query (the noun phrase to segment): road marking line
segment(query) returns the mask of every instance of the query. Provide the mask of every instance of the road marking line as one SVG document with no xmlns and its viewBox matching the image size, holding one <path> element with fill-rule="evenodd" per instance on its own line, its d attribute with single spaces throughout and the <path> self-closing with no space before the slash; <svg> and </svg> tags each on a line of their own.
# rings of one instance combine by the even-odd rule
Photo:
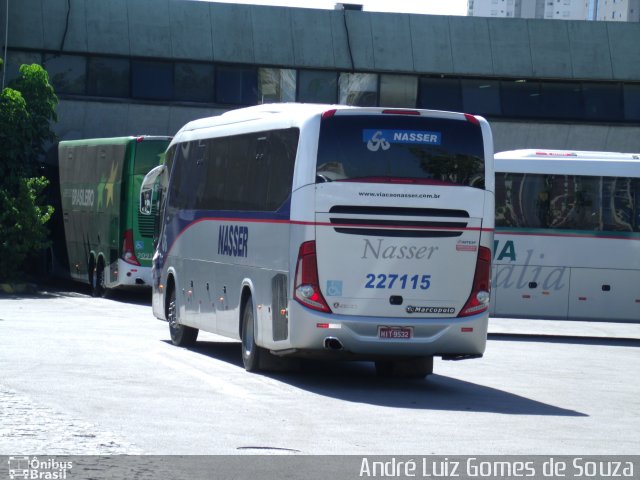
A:
<svg viewBox="0 0 640 480">
<path fill-rule="evenodd" d="M 232 376 L 226 375 L 222 378 L 210 373 L 201 371 L 197 366 L 187 363 L 184 358 L 178 358 L 174 352 L 164 351 L 162 352 L 150 352 L 146 355 L 152 359 L 152 360 L 176 371 L 182 374 L 188 375 L 203 382 L 212 387 L 218 392 L 230 396 L 247 398 L 255 395 L 249 390 L 230 383 Z M 173 358 L 167 358 L 170 354 Z M 209 362 L 210 367 L 213 362 Z M 219 371 L 215 372 L 212 373 L 220 373 Z"/>
</svg>

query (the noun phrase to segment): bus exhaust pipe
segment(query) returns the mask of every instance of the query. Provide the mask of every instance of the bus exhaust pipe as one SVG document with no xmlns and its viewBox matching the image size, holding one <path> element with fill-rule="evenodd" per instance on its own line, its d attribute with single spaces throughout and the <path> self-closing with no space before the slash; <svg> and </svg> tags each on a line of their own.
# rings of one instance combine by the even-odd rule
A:
<svg viewBox="0 0 640 480">
<path fill-rule="evenodd" d="M 343 346 L 339 339 L 338 339 L 334 337 L 326 337 L 324 340 L 324 348 L 330 350 L 342 350 Z"/>
</svg>

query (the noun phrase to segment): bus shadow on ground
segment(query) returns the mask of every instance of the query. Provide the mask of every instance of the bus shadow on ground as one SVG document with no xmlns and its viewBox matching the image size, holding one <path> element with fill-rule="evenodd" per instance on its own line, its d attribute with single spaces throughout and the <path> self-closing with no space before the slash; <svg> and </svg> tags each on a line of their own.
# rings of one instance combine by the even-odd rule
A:
<svg viewBox="0 0 640 480">
<path fill-rule="evenodd" d="M 434 374 L 422 380 L 395 378 L 389 379 L 377 377 L 372 362 L 345 361 L 341 362 L 306 360 L 300 360 L 298 368 L 283 372 L 264 372 L 263 375 L 300 389 L 320 395 L 347 401 L 387 407 L 451 411 L 497 413 L 511 415 L 523 415 L 587 417 L 584 413 L 540 402 L 498 389 L 445 376 Z M 243 368 L 240 343 L 200 341 L 188 350 Z"/>
<path fill-rule="evenodd" d="M 1 293 L 0 298 L 16 300 L 25 298 L 32 299 L 41 299 L 46 300 L 64 297 L 65 298 L 86 298 L 92 296 L 90 287 L 88 285 L 68 280 L 57 279 L 57 280 L 44 283 L 33 287 L 31 291 L 7 294 L 8 293 Z M 135 289 L 121 289 L 109 290 L 104 299 L 115 301 L 119 303 L 127 303 L 135 305 L 151 306 L 151 288 L 142 287 Z"/>
</svg>

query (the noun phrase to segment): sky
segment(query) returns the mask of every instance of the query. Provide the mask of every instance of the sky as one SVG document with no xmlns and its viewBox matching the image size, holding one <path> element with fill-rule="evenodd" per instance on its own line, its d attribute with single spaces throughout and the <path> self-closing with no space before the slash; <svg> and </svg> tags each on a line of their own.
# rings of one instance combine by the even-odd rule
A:
<svg viewBox="0 0 640 480">
<path fill-rule="evenodd" d="M 223 3 L 237 3 L 267 5 L 273 5 L 293 7 L 318 8 L 325 9 L 334 9 L 335 3 L 351 3 L 363 5 L 363 11 L 388 12 L 430 14 L 445 15 L 466 15 L 467 11 L 467 0 L 347 0 L 339 2 L 336 0 L 212 0 Z"/>
</svg>

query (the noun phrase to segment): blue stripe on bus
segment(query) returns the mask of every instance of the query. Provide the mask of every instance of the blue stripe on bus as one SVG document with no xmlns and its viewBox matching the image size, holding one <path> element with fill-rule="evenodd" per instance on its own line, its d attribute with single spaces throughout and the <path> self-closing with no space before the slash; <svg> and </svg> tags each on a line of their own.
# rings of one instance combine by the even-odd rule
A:
<svg viewBox="0 0 640 480">
<path fill-rule="evenodd" d="M 205 220 L 232 221 L 236 220 L 252 222 L 289 223 L 290 219 L 290 196 L 280 207 L 277 211 L 240 211 L 218 210 L 182 210 L 177 213 L 169 224 L 165 225 L 165 230 L 167 250 L 162 252 L 164 257 L 172 248 L 176 240 L 188 229 L 195 224 Z"/>
</svg>

